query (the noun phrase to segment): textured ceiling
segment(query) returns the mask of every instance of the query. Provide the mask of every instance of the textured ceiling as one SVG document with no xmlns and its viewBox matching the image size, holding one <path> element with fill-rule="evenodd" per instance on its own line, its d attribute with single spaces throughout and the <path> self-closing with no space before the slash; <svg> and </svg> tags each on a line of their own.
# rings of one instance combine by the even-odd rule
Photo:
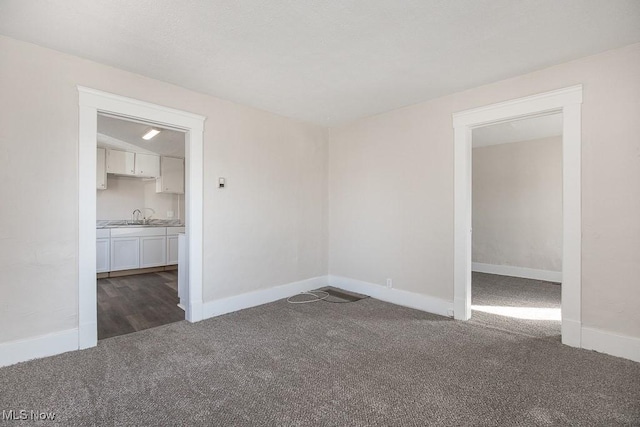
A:
<svg viewBox="0 0 640 427">
<path fill-rule="evenodd" d="M 507 143 L 533 140 L 562 135 L 563 126 L 562 113 L 533 117 L 496 124 L 473 129 L 472 140 L 472 144 L 474 148 Z"/>
<path fill-rule="evenodd" d="M 291 117 L 326 125 L 332 125 L 393 109 L 640 41 L 640 0 L 305 0 L 273 1 L 255 0 L 189 1 L 167 0 L 0 0 L 0 33 L 206 93 Z"/>
</svg>

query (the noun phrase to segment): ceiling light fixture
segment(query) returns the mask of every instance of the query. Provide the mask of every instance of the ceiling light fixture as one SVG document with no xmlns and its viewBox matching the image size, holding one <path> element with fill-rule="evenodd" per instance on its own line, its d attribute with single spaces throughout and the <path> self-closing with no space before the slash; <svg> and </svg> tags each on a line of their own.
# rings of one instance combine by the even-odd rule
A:
<svg viewBox="0 0 640 427">
<path fill-rule="evenodd" d="M 143 135 L 142 138 L 145 140 L 149 140 L 158 135 L 161 131 L 158 129 L 152 128 Z"/>
</svg>

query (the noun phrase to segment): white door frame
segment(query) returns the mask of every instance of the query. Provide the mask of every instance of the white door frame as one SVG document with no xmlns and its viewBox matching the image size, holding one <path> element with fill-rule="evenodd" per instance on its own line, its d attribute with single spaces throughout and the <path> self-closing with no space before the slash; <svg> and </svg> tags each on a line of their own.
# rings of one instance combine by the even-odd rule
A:
<svg viewBox="0 0 640 427">
<path fill-rule="evenodd" d="M 191 322 L 202 320 L 203 219 L 203 134 L 205 117 L 191 113 L 120 96 L 84 87 L 78 86 L 79 96 L 79 155 L 78 159 L 79 187 L 78 271 L 78 349 L 97 346 L 96 231 L 96 193 L 97 117 L 98 113 L 105 113 L 162 124 L 185 131 L 186 169 L 185 193 L 186 197 L 186 232 L 188 239 L 188 302 L 185 308 L 187 320 Z"/>
<path fill-rule="evenodd" d="M 582 84 L 571 87 L 463 111 L 453 114 L 454 140 L 454 162 L 455 166 L 454 181 L 455 192 L 454 203 L 455 216 L 454 223 L 454 318 L 467 321 L 471 316 L 471 296 L 472 240 L 471 235 L 472 221 L 471 174 L 472 162 L 472 129 L 517 118 L 554 112 L 563 112 L 563 162 L 563 215 L 562 310 L 562 343 L 576 347 L 581 347 L 581 118 Z"/>
</svg>

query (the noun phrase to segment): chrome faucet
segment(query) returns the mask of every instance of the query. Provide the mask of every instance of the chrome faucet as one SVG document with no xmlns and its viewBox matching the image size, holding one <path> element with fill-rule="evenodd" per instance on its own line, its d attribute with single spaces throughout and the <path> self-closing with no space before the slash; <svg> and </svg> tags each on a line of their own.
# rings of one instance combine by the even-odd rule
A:
<svg viewBox="0 0 640 427">
<path fill-rule="evenodd" d="M 132 221 L 139 221 L 139 217 L 142 213 L 139 209 L 135 209 L 132 213 Z M 137 215 L 136 213 L 137 211 Z"/>
<path fill-rule="evenodd" d="M 151 219 L 151 216 L 157 212 L 152 208 L 145 207 L 144 209 L 143 207 L 143 211 L 150 210 L 151 212 L 151 213 L 148 218 L 145 217 L 147 216 L 143 216 L 143 219 L 147 219 Z"/>
</svg>

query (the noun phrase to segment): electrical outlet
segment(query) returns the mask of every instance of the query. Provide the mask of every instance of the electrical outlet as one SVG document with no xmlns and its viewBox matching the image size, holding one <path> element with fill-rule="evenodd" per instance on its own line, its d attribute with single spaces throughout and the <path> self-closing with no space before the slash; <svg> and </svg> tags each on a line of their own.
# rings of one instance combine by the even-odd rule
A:
<svg viewBox="0 0 640 427">
<path fill-rule="evenodd" d="M 174 216 L 174 211 L 167 211 L 166 215 L 168 219 L 172 219 Z"/>
<path fill-rule="evenodd" d="M 393 287 L 392 279 L 391 278 L 387 278 L 386 283 L 386 287 L 389 288 L 389 289 Z"/>
</svg>

